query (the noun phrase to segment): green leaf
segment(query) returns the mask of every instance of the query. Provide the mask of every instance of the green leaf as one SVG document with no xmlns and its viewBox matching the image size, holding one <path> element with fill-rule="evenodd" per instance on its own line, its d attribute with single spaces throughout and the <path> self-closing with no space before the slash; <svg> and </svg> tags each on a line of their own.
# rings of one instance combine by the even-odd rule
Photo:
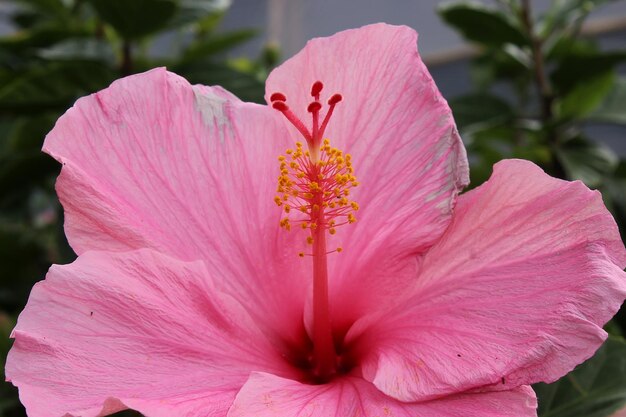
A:
<svg viewBox="0 0 626 417">
<path fill-rule="evenodd" d="M 571 118 L 580 118 L 590 113 L 598 107 L 611 91 L 615 83 L 616 76 L 612 70 L 588 79 L 586 82 L 578 84 L 564 97 L 558 103 L 559 113 L 560 117 L 568 119 Z"/>
<path fill-rule="evenodd" d="M 40 152 L 32 152 L 17 155 L 0 157 L 0 208 L 5 209 L 15 207 L 23 202 L 29 197 L 30 189 L 45 181 L 46 179 L 51 178 L 58 172 L 58 164 L 48 157 Z"/>
<path fill-rule="evenodd" d="M 69 10 L 64 1 L 62 0 L 17 0 L 16 3 L 19 3 L 39 12 L 63 16 L 69 15 Z"/>
<path fill-rule="evenodd" d="M 497 96 L 487 93 L 474 93 L 452 99 L 449 103 L 454 115 L 455 119 L 460 130 L 466 130 L 478 126 L 505 122 L 513 117 L 513 111 L 510 105 L 504 100 Z"/>
<path fill-rule="evenodd" d="M 116 73 L 101 62 L 93 61 L 64 61 L 45 64 L 19 75 L 10 82 L 0 86 L 0 113 L 23 114 L 30 114 L 43 110 L 64 110 L 78 97 L 97 91 L 105 87 L 116 78 Z"/>
<path fill-rule="evenodd" d="M 10 122 L 5 129 L 0 130 L 0 156 L 5 157 L 16 156 L 26 152 L 35 152 L 42 155 L 41 149 L 45 135 L 52 129 L 56 120 L 58 119 L 59 113 L 41 113 L 36 115 L 25 117 L 10 117 Z"/>
<path fill-rule="evenodd" d="M 0 38 L 0 50 L 5 49 L 14 53 L 23 54 L 29 50 L 35 48 L 49 47 L 59 42 L 70 39 L 77 38 L 85 38 L 91 34 L 86 28 L 72 25 L 67 25 L 61 26 L 55 23 L 38 26 L 38 27 L 31 30 L 23 31 L 18 32 L 9 36 Z"/>
<path fill-rule="evenodd" d="M 130 410 L 126 410 L 111 415 L 111 417 L 141 417 L 144 416 L 140 413 L 136 411 Z"/>
<path fill-rule="evenodd" d="M 221 19 L 225 10 L 229 8 L 231 4 L 231 0 L 179 0 L 179 11 L 168 26 L 176 28 L 190 24 L 197 24 L 201 26 L 203 30 L 208 31 L 214 29 Z"/>
<path fill-rule="evenodd" d="M 507 43 L 523 46 L 528 43 L 527 38 L 519 28 L 502 13 L 496 9 L 486 7 L 480 3 L 466 2 L 461 2 L 449 3 L 438 7 L 438 12 L 447 23 L 455 28 L 468 39 L 472 41 L 487 45 L 496 46 L 501 46 Z"/>
<path fill-rule="evenodd" d="M 615 319 L 615 316 L 614 318 L 604 325 L 604 330 L 609 334 L 614 336 L 623 337 L 623 331 L 619 324 Z M 603 196 L 604 198 L 604 194 L 603 192 Z"/>
<path fill-rule="evenodd" d="M 609 3 L 616 0 L 552 0 L 550 8 L 540 21 L 540 32 L 542 37 L 549 36 L 554 30 L 563 30 L 567 29 L 578 20 L 583 19 L 592 11 L 596 8 L 606 3 Z"/>
<path fill-rule="evenodd" d="M 572 372 L 553 384 L 537 384 L 533 387 L 537 394 L 539 401 L 539 417 L 605 417 L 609 416 L 626 405 L 626 342 L 618 337 L 610 337 L 590 360 L 580 365 Z"/>
<path fill-rule="evenodd" d="M 183 61 L 189 61 L 202 58 L 222 52 L 226 51 L 243 43 L 253 38 L 257 33 L 257 31 L 253 29 L 244 29 L 210 36 L 204 39 L 192 43 L 183 54 Z"/>
<path fill-rule="evenodd" d="M 591 188 L 595 188 L 601 185 L 606 177 L 612 174 L 620 161 L 614 152 L 608 148 L 600 144 L 587 140 L 582 137 L 577 137 L 559 146 L 556 150 L 556 155 L 570 179 L 577 179 L 582 181 Z"/>
<path fill-rule="evenodd" d="M 624 52 L 596 53 L 571 54 L 564 57 L 559 63 L 557 67 L 552 73 L 550 77 L 553 84 L 561 95 L 566 94 L 579 85 L 583 83 L 587 83 L 590 78 L 598 77 L 611 71 L 620 63 L 626 60 L 626 51 Z"/>
<path fill-rule="evenodd" d="M 197 60 L 192 62 L 186 63 L 173 67 L 174 72 L 180 74 L 193 84 L 196 83 L 207 85 L 220 85 L 236 95 L 244 101 L 262 102 L 264 93 L 264 83 L 259 80 L 256 76 L 233 68 L 227 64 L 215 63 L 208 60 Z"/>
<path fill-rule="evenodd" d="M 174 0 L 88 0 L 92 5 L 101 19 L 109 24 L 119 33 L 121 37 L 128 40 L 140 38 L 154 33 L 166 27 L 178 11 L 178 3 Z"/>
<path fill-rule="evenodd" d="M 12 19 L 21 29 L 31 28 L 44 22 L 49 21 L 54 21 L 58 23 L 69 23 L 72 19 L 72 11 L 70 3 L 60 0 L 13 0 L 15 4 L 20 6 L 16 10 L 12 15 Z"/>
<path fill-rule="evenodd" d="M 47 267 L 44 249 L 34 237 L 29 235 L 26 226 L 18 227 L 15 222 L 7 223 L 0 221 L 0 261 L 2 265 L 0 276 L 0 304 L 5 308 L 10 307 L 11 310 L 18 310 L 23 307 L 32 286 L 35 282 L 43 278 Z"/>
<path fill-rule="evenodd" d="M 587 38 L 575 38 L 568 34 L 567 34 L 556 39 L 547 45 L 546 60 L 552 62 L 558 62 L 571 56 L 580 56 L 591 55 L 600 53 L 600 50 L 594 40 Z"/>
<path fill-rule="evenodd" d="M 116 59 L 114 51 L 110 43 L 103 40 L 83 38 L 81 39 L 72 39 L 63 41 L 53 46 L 39 51 L 37 55 L 47 60 L 100 60 L 114 63 Z"/>
<path fill-rule="evenodd" d="M 616 81 L 611 90 L 599 107 L 590 115 L 588 117 L 589 120 L 603 122 L 626 124 L 626 78 L 622 77 Z"/>
<path fill-rule="evenodd" d="M 622 160 L 611 177 L 607 178 L 604 183 L 602 189 L 602 193 L 608 207 L 614 216 L 620 228 L 622 239 L 626 241 L 626 160 Z M 616 316 L 616 320 L 622 319 L 621 323 L 624 330 L 626 331 L 626 309 L 621 309 L 624 311 Z"/>
<path fill-rule="evenodd" d="M 515 83 L 520 82 L 525 82 L 531 80 L 532 75 L 527 57 L 522 58 L 519 54 L 519 48 L 505 48 L 491 48 L 483 54 L 472 61 L 471 73 L 473 81 L 480 87 L 487 88 L 493 83 L 498 80 L 511 81 Z M 505 46 L 513 46 L 509 44 Z"/>
<path fill-rule="evenodd" d="M 492 166 L 497 162 L 506 158 L 512 153 L 515 131 L 510 125 L 499 124 L 495 126 L 485 126 L 470 132 L 464 134 L 464 141 L 466 142 L 469 159 L 471 163 L 470 175 L 471 175 L 470 187 L 474 187 L 478 186 L 488 179 L 492 172 Z"/>
</svg>

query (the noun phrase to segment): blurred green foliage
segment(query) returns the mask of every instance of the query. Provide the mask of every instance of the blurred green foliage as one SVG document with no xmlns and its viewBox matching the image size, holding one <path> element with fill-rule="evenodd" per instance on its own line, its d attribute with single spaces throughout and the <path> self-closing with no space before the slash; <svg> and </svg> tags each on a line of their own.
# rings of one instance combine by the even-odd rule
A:
<svg viewBox="0 0 626 417">
<path fill-rule="evenodd" d="M 56 120 L 77 98 L 107 87 L 115 78 L 159 66 L 166 66 L 194 83 L 223 86 L 246 101 L 262 101 L 267 72 L 277 63 L 277 51 L 268 47 L 257 60 L 228 59 L 226 53 L 255 36 L 254 30 L 218 31 L 219 24 L 227 10 L 228 2 L 220 0 L 4 0 L 3 10 L 10 12 L 9 20 L 17 30 L 0 39 L 0 352 L 4 358 L 10 346 L 9 335 L 18 314 L 25 304 L 32 285 L 44 277 L 50 263 L 70 263 L 75 256 L 65 240 L 62 227 L 62 212 L 54 191 L 54 182 L 60 168 L 54 160 L 41 152 L 44 135 L 53 127 Z M 16 391 L 10 384 L 0 384 L 0 417 L 24 416 Z"/>
<path fill-rule="evenodd" d="M 18 30 L 0 39 L 0 353 L 5 357 L 11 342 L 8 336 L 34 282 L 42 278 L 51 263 L 67 263 L 75 258 L 65 239 L 62 228 L 62 212 L 54 192 L 54 181 L 60 167 L 40 151 L 43 139 L 58 117 L 79 97 L 101 89 L 118 77 L 164 65 L 195 83 L 222 85 L 246 101 L 262 101 L 264 79 L 278 60 L 277 51 L 268 47 L 256 60 L 228 59 L 224 53 L 256 36 L 253 30 L 217 31 L 227 5 L 218 0 L 5 0 L 10 6 L 12 22 Z M 492 164 L 503 158 L 517 157 L 535 161 L 551 174 L 566 179 L 580 179 L 590 187 L 600 189 L 619 223 L 622 234 L 626 235 L 626 163 L 602 143 L 589 137 L 585 128 L 590 123 L 626 124 L 626 78 L 619 76 L 615 69 L 626 59 L 626 50 L 603 51 L 591 40 L 580 36 L 581 26 L 590 12 L 608 0 L 553 0 L 550 9 L 541 15 L 533 14 L 529 0 L 499 0 L 496 7 L 473 2 L 450 2 L 438 8 L 443 19 L 481 49 L 471 67 L 476 89 L 469 94 L 449 100 L 466 143 L 472 165 L 472 185 L 479 185 L 490 175 Z M 541 417 L 604 417 L 626 404 L 626 344 L 621 337 L 626 329 L 624 313 L 606 329 L 613 335 L 596 356 L 553 385 L 537 384 Z M 13 386 L 3 383 L 0 387 L 0 417 L 25 416 Z M 134 416 L 133 411 L 117 415 Z"/>
<path fill-rule="evenodd" d="M 618 75 L 618 66 L 626 60 L 626 50 L 603 50 L 591 39 L 581 36 L 581 27 L 591 11 L 611 1 L 605 0 L 553 0 L 545 13 L 533 13 L 531 0 L 498 0 L 494 6 L 461 0 L 439 6 L 440 17 L 480 49 L 472 62 L 473 92 L 449 100 L 468 150 L 471 166 L 472 186 L 478 186 L 489 177 L 493 163 L 505 158 L 520 158 L 532 160 L 554 176 L 569 180 L 582 180 L 589 188 L 599 189 L 618 223 L 623 239 L 626 235 L 626 162 L 597 138 L 589 137 L 588 127 L 595 123 L 626 124 L 626 77 Z M 626 405 L 626 343 L 622 337 L 626 330 L 626 316 L 623 309 L 606 328 L 613 335 L 594 357 L 560 380 L 550 385 L 540 384 L 534 387 L 539 397 L 539 417 L 606 417 Z"/>
<path fill-rule="evenodd" d="M 622 338 L 616 337 L 610 337 L 593 358 L 577 368 L 564 378 L 552 384 L 537 384 L 534 388 L 540 400 L 539 407 L 539 415 L 543 417 L 601 417 L 609 415 L 619 410 L 626 401 L 626 344 Z"/>
</svg>

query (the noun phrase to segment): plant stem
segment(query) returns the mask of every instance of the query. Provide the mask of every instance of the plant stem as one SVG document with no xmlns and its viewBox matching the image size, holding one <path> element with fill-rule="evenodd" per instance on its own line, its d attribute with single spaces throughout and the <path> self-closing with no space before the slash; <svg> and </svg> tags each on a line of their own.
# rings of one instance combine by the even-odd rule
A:
<svg viewBox="0 0 626 417">
<path fill-rule="evenodd" d="M 132 46 L 129 40 L 124 40 L 122 48 L 122 60 L 120 68 L 122 75 L 131 75 L 133 67 Z"/>
<path fill-rule="evenodd" d="M 534 32 L 534 27 L 532 19 L 532 13 L 530 0 L 522 0 L 521 15 L 522 22 L 529 38 L 531 42 L 532 53 L 535 81 L 538 91 L 540 95 L 542 104 L 541 108 L 542 119 L 544 123 L 553 120 L 553 115 L 552 107 L 554 99 L 552 88 L 545 73 L 545 65 L 542 50 L 542 41 Z"/>
<path fill-rule="evenodd" d="M 546 130 L 546 139 L 551 149 L 551 162 L 553 174 L 558 177 L 566 179 L 566 173 L 556 155 L 556 149 L 559 144 L 558 132 L 554 129 L 555 121 L 555 116 L 553 110 L 555 98 L 554 92 L 545 70 L 545 62 L 543 54 L 543 41 L 535 32 L 532 13 L 531 0 L 521 0 L 520 16 L 522 24 L 530 41 L 531 45 L 534 76 L 534 81 L 540 98 L 541 120 L 544 130 Z"/>
</svg>

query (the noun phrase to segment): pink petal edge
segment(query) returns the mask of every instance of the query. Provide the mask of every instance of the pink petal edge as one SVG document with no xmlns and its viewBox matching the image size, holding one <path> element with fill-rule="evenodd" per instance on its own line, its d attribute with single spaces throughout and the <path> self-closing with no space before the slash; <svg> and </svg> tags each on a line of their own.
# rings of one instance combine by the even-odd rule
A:
<svg viewBox="0 0 626 417">
<path fill-rule="evenodd" d="M 286 362 L 267 335 L 263 333 L 241 305 L 228 293 L 217 287 L 213 280 L 219 272 L 202 262 L 181 262 L 149 250 L 120 253 L 86 252 L 70 265 L 52 267 L 46 279 L 36 285 L 12 335 L 16 339 L 6 363 L 6 378 L 19 387 L 21 400 L 31 417 L 44 417 L 69 415 L 87 417 L 105 415 L 128 406 L 151 416 L 223 417 L 239 389 L 247 379 L 250 372 L 262 369 L 289 377 L 297 377 L 297 373 Z"/>
<path fill-rule="evenodd" d="M 363 375 L 386 394 L 404 401 L 422 400 L 487 386 L 491 389 L 508 389 L 541 381 L 552 382 L 570 371 L 578 364 L 591 357 L 607 336 L 602 327 L 617 311 L 626 296 L 626 253 L 613 218 L 606 209 L 598 192 L 589 190 L 580 182 L 569 182 L 551 178 L 529 161 L 507 160 L 497 164 L 489 182 L 459 197 L 453 221 L 444 236 L 425 256 L 418 278 L 408 297 L 387 313 L 366 317 L 351 330 L 348 339 L 353 341 L 360 333 L 362 340 L 358 341 L 364 352 Z"/>
<path fill-rule="evenodd" d="M 325 385 L 307 385 L 268 374 L 254 372 L 239 393 L 228 413 L 228 417 L 328 417 L 332 416 L 341 417 L 355 416 L 364 417 L 386 416 L 403 417 L 466 417 L 470 416 L 491 417 L 536 417 L 536 396 L 530 387 L 521 387 L 510 391 L 456 395 L 433 401 L 421 403 L 404 403 L 386 396 L 368 382 L 359 378 L 347 377 Z"/>
</svg>

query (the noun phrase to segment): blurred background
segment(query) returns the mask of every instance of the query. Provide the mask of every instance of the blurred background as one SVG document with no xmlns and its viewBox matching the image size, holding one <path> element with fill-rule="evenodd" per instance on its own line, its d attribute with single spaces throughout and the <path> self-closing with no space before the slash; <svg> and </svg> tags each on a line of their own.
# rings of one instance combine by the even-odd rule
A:
<svg viewBox="0 0 626 417">
<path fill-rule="evenodd" d="M 470 156 L 472 188 L 487 179 L 494 163 L 503 158 L 525 158 L 537 163 L 553 176 L 582 181 L 601 192 L 619 224 L 623 238 L 626 232 L 626 1 L 588 0 L 504 0 L 483 2 L 416 0 L 233 0 L 0 0 L 0 353 L 4 358 L 10 346 L 9 334 L 33 284 L 43 278 L 51 263 L 70 263 L 75 257 L 64 237 L 62 211 L 53 190 L 60 166 L 40 151 L 44 137 L 59 116 L 79 97 L 104 88 L 116 78 L 162 65 L 196 83 L 221 85 L 245 100 L 262 102 L 265 78 L 271 69 L 303 47 L 308 39 L 379 21 L 411 26 L 420 33 L 419 49 L 441 91 L 450 104 Z M 605 329 L 612 335 L 594 357 L 555 384 L 537 384 L 541 417 L 608 417 L 626 406 L 626 316 L 623 309 Z M 8 383 L 0 384 L 0 417 L 25 416 L 14 388 Z M 129 411 L 118 415 L 138 415 Z"/>
</svg>

